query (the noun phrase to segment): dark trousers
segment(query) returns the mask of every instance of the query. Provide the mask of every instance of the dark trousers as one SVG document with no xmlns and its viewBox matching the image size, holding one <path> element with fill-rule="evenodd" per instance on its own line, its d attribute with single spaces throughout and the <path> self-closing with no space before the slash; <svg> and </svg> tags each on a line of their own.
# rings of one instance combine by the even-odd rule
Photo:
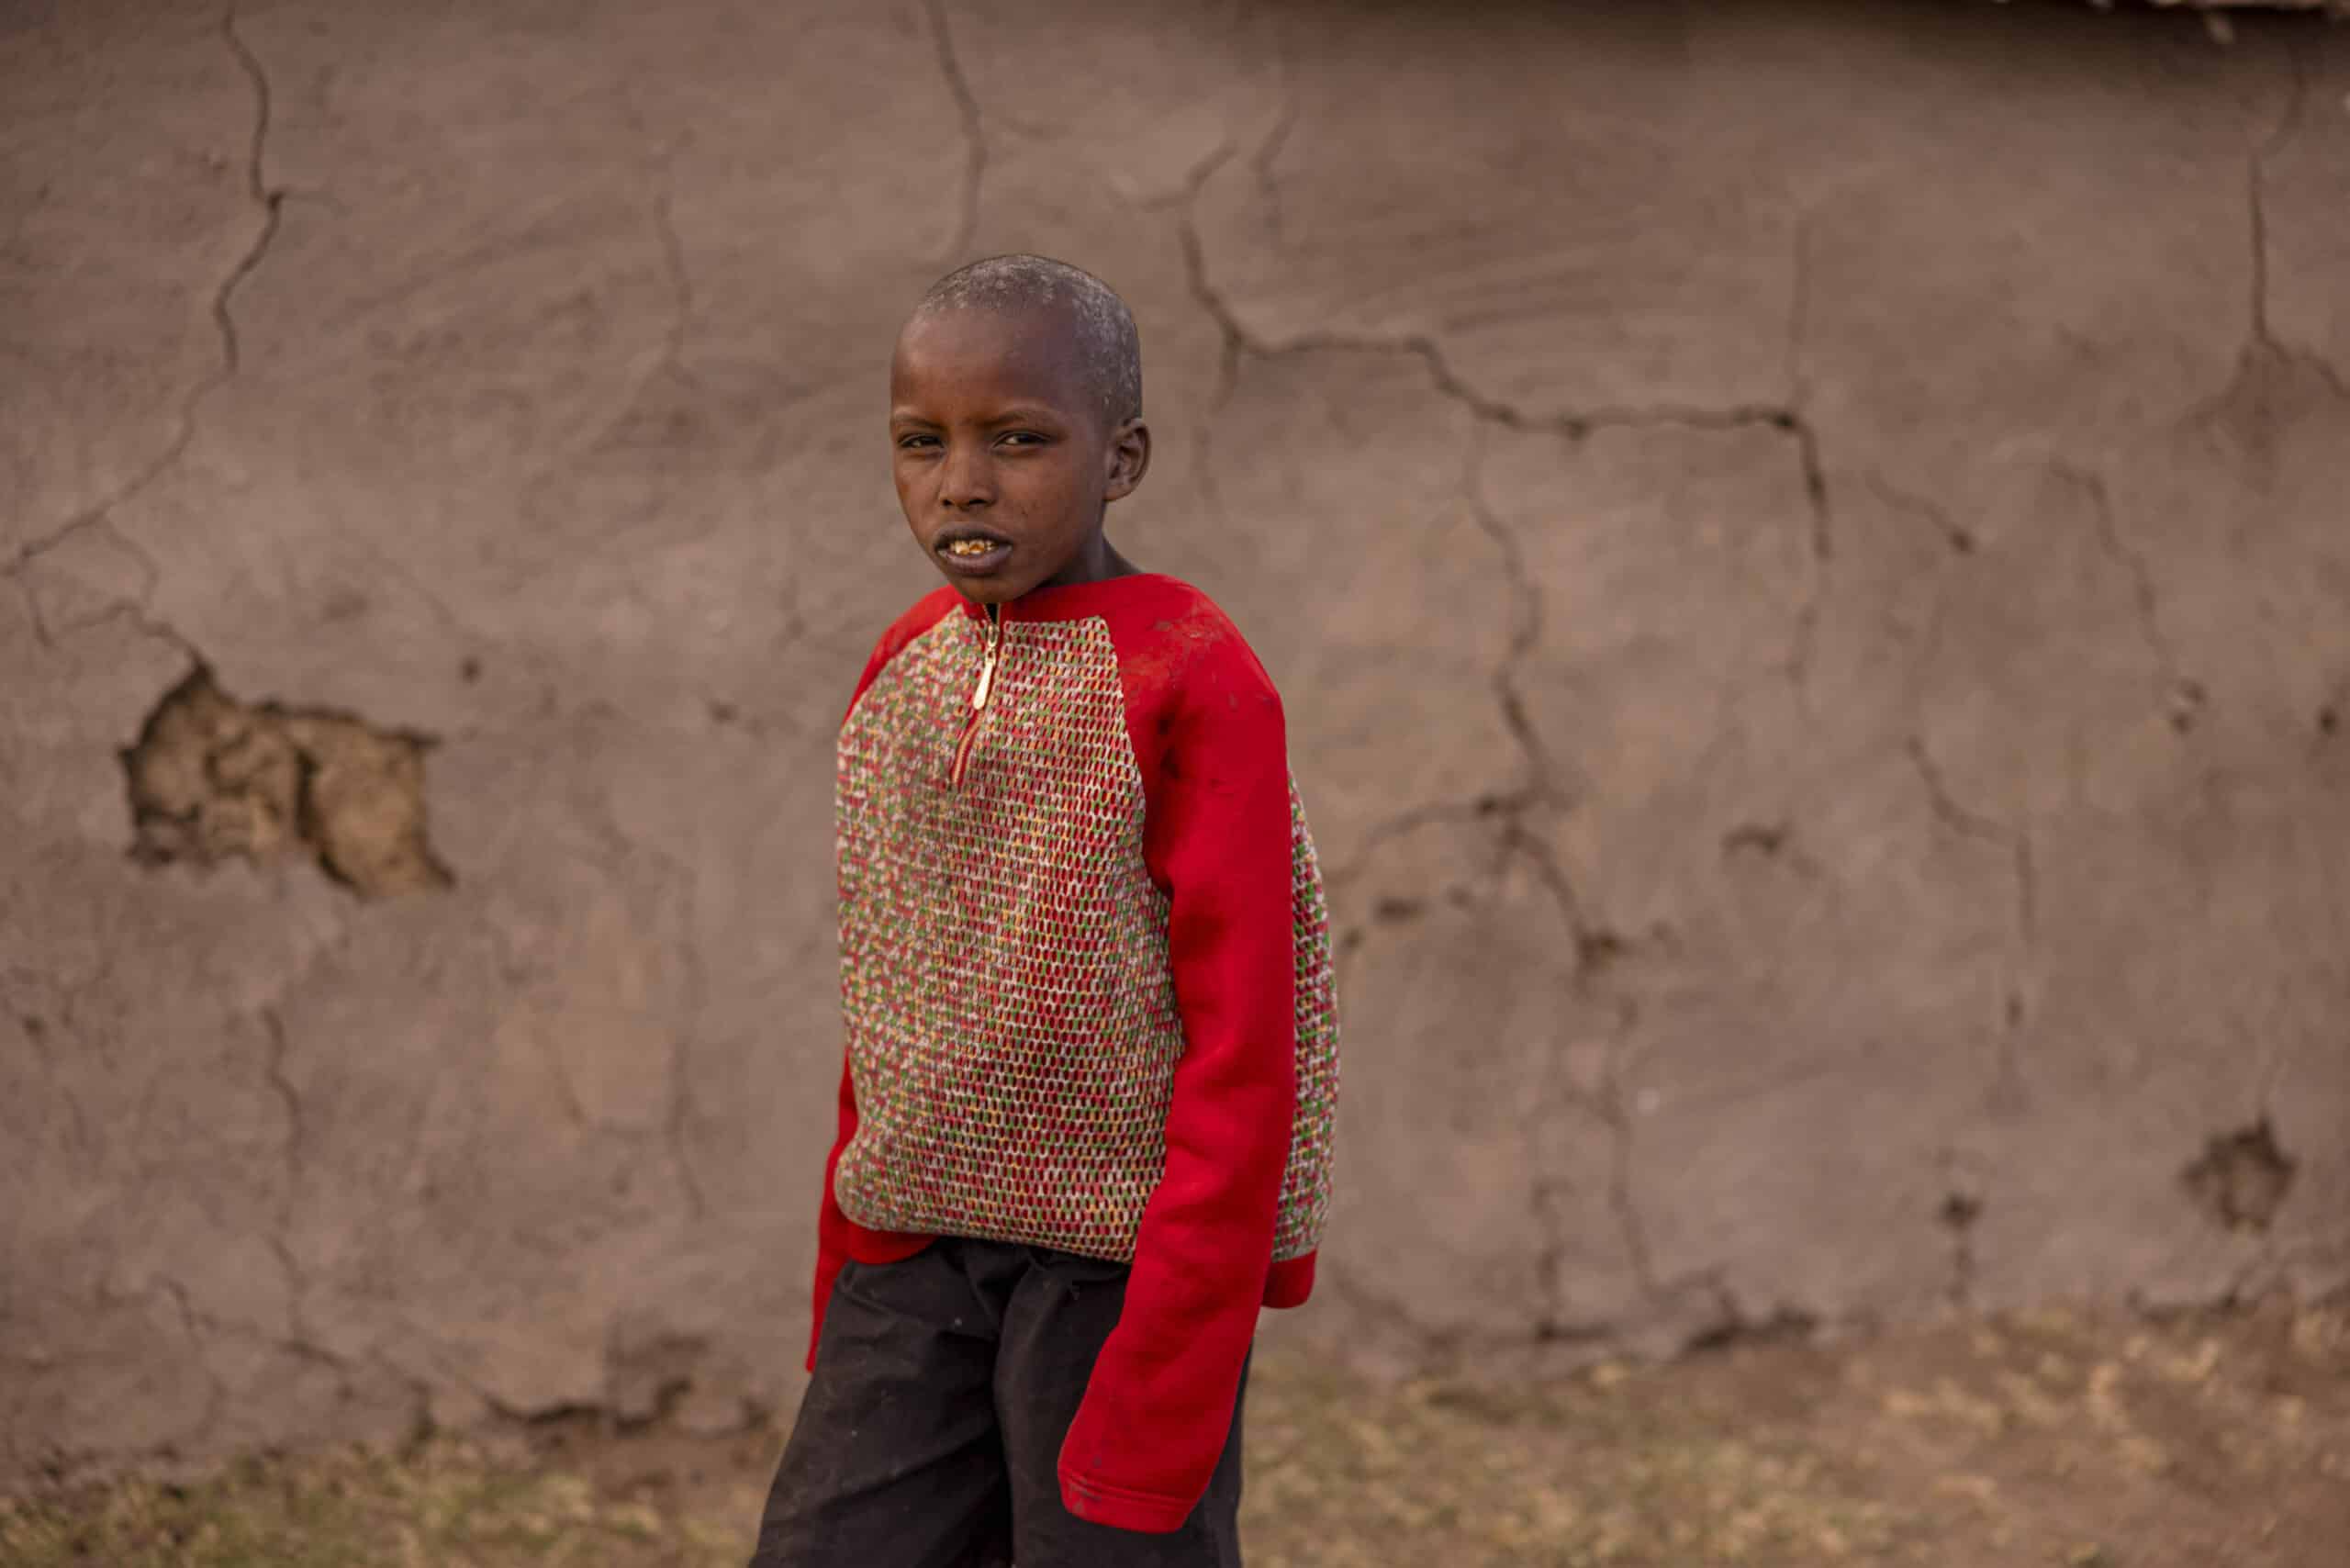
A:
<svg viewBox="0 0 2350 1568">
<path fill-rule="evenodd" d="M 1032 1247 L 949 1238 L 902 1261 L 876 1267 L 851 1262 L 839 1274 L 826 1315 L 814 1371 L 766 1506 L 752 1568 L 1237 1568 L 1242 1439 L 1239 1411 L 1205 1495 L 1178 1532 L 1145 1535 L 1079 1520 L 1061 1504 L 1058 1458 L 1102 1345 L 1120 1318 L 1126 1266 Z"/>
</svg>

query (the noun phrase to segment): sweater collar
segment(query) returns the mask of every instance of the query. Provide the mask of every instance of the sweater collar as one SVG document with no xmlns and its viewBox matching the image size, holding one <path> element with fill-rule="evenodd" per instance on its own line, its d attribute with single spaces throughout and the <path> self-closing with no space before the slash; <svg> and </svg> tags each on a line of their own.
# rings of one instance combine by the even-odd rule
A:
<svg viewBox="0 0 2350 1568">
<path fill-rule="evenodd" d="M 1161 574 L 1142 572 L 1096 582 L 1041 587 L 1001 606 L 1001 619 L 1007 623 L 1076 620 L 1100 615 L 1137 594 L 1161 588 L 1171 580 Z M 987 619 L 987 609 L 957 592 L 957 604 L 967 619 L 983 624 Z"/>
</svg>

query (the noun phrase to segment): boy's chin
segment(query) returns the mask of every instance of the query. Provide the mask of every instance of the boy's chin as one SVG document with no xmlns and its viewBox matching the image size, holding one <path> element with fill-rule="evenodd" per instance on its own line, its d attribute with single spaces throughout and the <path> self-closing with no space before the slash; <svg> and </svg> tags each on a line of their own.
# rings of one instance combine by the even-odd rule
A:
<svg viewBox="0 0 2350 1568">
<path fill-rule="evenodd" d="M 958 571 L 942 560 L 938 565 L 944 577 L 967 599 L 981 606 L 1006 604 L 1045 584 L 1054 574 L 1050 571 L 1041 571 L 1015 558 L 992 570 L 985 572 Z"/>
<path fill-rule="evenodd" d="M 981 575 L 959 572 L 942 564 L 940 569 L 946 582 L 967 599 L 981 605 L 1001 604 L 1019 597 L 1030 585 L 1024 581 L 1025 574 L 1001 572 Z"/>
</svg>

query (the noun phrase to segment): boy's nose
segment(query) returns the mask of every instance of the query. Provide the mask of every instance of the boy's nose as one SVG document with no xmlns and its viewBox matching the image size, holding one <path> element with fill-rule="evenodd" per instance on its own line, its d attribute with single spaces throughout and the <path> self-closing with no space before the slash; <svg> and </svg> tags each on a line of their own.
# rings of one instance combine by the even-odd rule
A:
<svg viewBox="0 0 2350 1568">
<path fill-rule="evenodd" d="M 943 466 L 939 494 L 943 504 L 960 510 L 990 504 L 993 498 L 992 480 L 989 465 L 982 455 L 966 449 L 958 451 L 950 449 Z"/>
</svg>

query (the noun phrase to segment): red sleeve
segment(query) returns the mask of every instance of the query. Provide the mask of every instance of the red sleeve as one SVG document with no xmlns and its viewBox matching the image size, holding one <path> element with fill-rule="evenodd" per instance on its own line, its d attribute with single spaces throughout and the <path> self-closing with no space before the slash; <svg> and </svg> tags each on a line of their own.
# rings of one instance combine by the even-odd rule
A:
<svg viewBox="0 0 2350 1568">
<path fill-rule="evenodd" d="M 839 1088 L 837 1136 L 825 1162 L 818 1230 L 818 1254 L 813 1284 L 813 1308 L 805 1368 L 814 1371 L 816 1352 L 834 1282 L 848 1255 L 850 1222 L 834 1197 L 833 1182 L 839 1159 L 856 1129 L 857 1118 L 851 1078 L 845 1055 Z"/>
<path fill-rule="evenodd" d="M 814 1274 L 811 1321 L 805 1367 L 812 1372 L 826 1311 L 836 1277 L 850 1254 L 857 1228 L 835 1202 L 833 1179 L 843 1154 L 858 1126 L 853 1082 L 845 1050 L 839 1087 L 836 1135 L 825 1163 L 818 1226 L 818 1252 Z M 906 645 L 955 609 L 958 597 L 951 587 L 933 591 L 890 625 L 874 647 L 858 678 L 846 710 L 850 714 L 880 672 Z"/>
<path fill-rule="evenodd" d="M 1180 629 L 1183 655 L 1137 661 L 1156 668 L 1181 662 L 1181 688 L 1142 733 L 1164 737 L 1143 762 L 1147 792 L 1146 859 L 1169 897 L 1168 946 L 1186 1047 L 1173 1076 L 1163 1175 L 1142 1216 L 1121 1320 L 1102 1349 L 1058 1460 L 1063 1500 L 1077 1516 L 1115 1528 L 1160 1533 L 1179 1529 L 1204 1492 L 1230 1430 L 1241 1372 L 1267 1288 L 1280 1191 L 1292 1129 L 1295 1017 L 1290 809 L 1283 717 L 1272 684 L 1227 622 Z"/>
</svg>

